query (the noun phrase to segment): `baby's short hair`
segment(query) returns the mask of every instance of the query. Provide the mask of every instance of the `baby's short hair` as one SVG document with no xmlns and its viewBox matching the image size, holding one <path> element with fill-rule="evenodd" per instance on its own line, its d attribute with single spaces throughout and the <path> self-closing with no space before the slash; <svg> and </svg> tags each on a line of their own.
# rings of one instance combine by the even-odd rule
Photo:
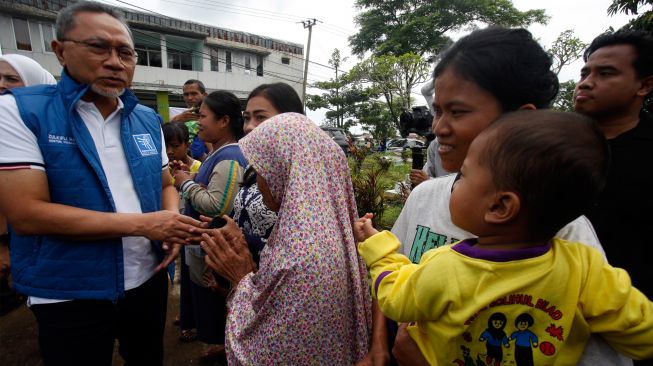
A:
<svg viewBox="0 0 653 366">
<path fill-rule="evenodd" d="M 575 113 L 540 110 L 523 110 L 503 115 L 482 133 L 488 138 L 480 163 L 490 170 L 495 186 L 500 190 L 508 190 L 518 194 L 521 200 L 521 206 L 529 216 L 530 230 L 539 238 L 550 238 L 565 225 L 584 213 L 596 200 L 605 183 L 609 162 L 609 148 L 604 136 L 595 121 L 585 116 Z"/>
</svg>

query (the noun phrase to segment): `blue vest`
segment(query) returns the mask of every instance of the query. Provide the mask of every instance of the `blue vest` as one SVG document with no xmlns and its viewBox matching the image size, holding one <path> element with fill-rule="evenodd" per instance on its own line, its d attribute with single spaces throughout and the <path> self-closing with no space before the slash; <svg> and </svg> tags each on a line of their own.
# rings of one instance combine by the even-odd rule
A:
<svg viewBox="0 0 653 366">
<path fill-rule="evenodd" d="M 44 166 L 47 176 L 51 202 L 100 212 L 116 212 L 115 204 L 92 137 L 75 108 L 76 104 L 87 91 L 90 86 L 77 83 L 63 70 L 61 81 L 56 85 L 41 85 L 10 90 L 15 97 L 19 112 L 24 123 L 35 135 L 44 160 Z M 12 274 L 15 287 L 19 292 L 32 296 L 56 299 L 105 299 L 114 300 L 124 295 L 124 275 L 122 245 L 121 238 L 81 241 L 46 235 L 38 236 L 12 234 L 11 243 Z M 161 210 L 162 173 L 160 117 L 151 109 L 138 104 L 138 99 L 127 89 L 121 97 L 124 106 L 120 130 L 122 143 L 136 192 L 139 198 L 143 213 Z M 158 255 L 162 255 L 159 243 L 153 243 Z"/>
<path fill-rule="evenodd" d="M 239 165 L 244 168 L 247 166 L 247 162 L 238 145 L 233 145 L 223 146 L 205 160 L 201 165 L 199 170 L 194 178 L 194 182 L 198 183 L 205 186 L 208 186 L 209 180 L 216 165 L 220 162 L 226 160 L 232 160 L 238 162 Z M 189 202 L 185 206 L 185 210 L 184 214 L 199 220 L 200 213 L 195 210 Z"/>
</svg>

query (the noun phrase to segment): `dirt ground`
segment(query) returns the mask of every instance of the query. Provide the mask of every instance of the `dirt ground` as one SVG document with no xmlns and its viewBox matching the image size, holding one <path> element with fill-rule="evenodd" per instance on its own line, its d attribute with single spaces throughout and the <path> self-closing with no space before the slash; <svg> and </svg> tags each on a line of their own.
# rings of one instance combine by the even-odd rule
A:
<svg viewBox="0 0 653 366">
<path fill-rule="evenodd" d="M 0 365 L 5 366 L 39 366 L 43 365 L 40 355 L 37 339 L 38 330 L 34 316 L 27 306 L 23 305 L 0 318 Z M 178 340 L 179 328 L 172 323 L 178 311 L 179 305 L 179 290 L 178 275 L 176 275 L 174 285 L 169 288 L 167 319 L 164 340 L 164 365 L 201 365 L 198 359 L 203 349 L 203 344 L 199 342 L 184 343 Z M 117 351 L 117 341 L 113 359 L 113 365 L 118 366 L 124 363 Z M 220 366 L 227 364 L 223 361 L 204 365 L 215 365 Z"/>
</svg>

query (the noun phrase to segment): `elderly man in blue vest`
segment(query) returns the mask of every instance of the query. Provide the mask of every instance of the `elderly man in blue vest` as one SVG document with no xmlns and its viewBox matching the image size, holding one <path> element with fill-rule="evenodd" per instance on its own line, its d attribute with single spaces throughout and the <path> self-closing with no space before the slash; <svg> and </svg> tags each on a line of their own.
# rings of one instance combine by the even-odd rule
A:
<svg viewBox="0 0 653 366">
<path fill-rule="evenodd" d="M 130 365 L 162 365 L 163 339 L 168 285 L 165 268 L 175 257 L 180 245 L 200 236 L 202 223 L 178 214 L 178 197 L 167 168 L 168 161 L 160 127 L 161 119 L 154 111 L 141 105 L 129 89 L 137 60 L 132 36 L 120 13 L 100 3 L 80 2 L 62 10 L 57 17 L 57 40 L 52 42 L 52 48 L 64 68 L 58 85 L 16 88 L 0 98 L 0 209 L 7 217 L 12 229 L 11 248 L 13 276 L 16 289 L 29 296 L 28 302 L 38 322 L 40 347 L 46 365 L 111 365 L 114 339 L 119 339 L 121 357 Z"/>
</svg>

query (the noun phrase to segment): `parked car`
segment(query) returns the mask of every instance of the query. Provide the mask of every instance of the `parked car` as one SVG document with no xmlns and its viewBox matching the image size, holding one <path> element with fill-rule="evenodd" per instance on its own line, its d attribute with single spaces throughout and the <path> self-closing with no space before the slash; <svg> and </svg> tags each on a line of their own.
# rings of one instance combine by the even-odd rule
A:
<svg viewBox="0 0 653 366">
<path fill-rule="evenodd" d="M 347 135 L 344 129 L 335 127 L 321 126 L 321 129 L 327 133 L 343 150 L 345 152 L 345 156 L 349 154 L 349 146 L 347 140 Z"/>
<path fill-rule="evenodd" d="M 408 150 L 414 147 L 425 148 L 426 144 L 420 140 L 416 139 L 408 138 L 399 138 L 397 139 L 393 139 L 388 141 L 387 146 L 387 151 L 392 152 L 401 152 L 404 150 Z"/>
</svg>

